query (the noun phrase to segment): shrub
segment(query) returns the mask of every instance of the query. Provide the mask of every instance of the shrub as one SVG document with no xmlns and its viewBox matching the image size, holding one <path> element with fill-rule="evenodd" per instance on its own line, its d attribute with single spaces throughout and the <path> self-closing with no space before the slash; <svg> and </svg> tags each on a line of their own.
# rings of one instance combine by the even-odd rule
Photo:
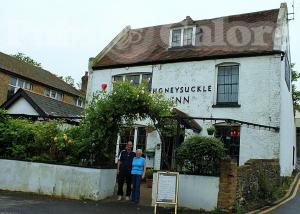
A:
<svg viewBox="0 0 300 214">
<path fill-rule="evenodd" d="M 186 140 L 183 144 L 182 143 L 176 152 L 176 161 L 179 166 L 184 173 L 199 175 L 211 175 L 211 176 L 219 174 L 219 166 L 221 159 L 225 157 L 225 152 L 224 147 L 222 142 L 215 138 L 211 137 L 206 137 L 195 135 Z"/>
</svg>

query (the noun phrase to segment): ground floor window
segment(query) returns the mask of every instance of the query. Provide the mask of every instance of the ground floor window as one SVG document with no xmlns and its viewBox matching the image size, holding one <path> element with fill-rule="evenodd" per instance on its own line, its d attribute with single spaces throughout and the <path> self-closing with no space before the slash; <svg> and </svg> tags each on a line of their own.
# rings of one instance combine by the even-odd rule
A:
<svg viewBox="0 0 300 214">
<path fill-rule="evenodd" d="M 224 144 L 224 146 L 228 155 L 233 159 L 235 159 L 239 164 L 240 146 L 240 127 L 238 126 L 220 126 L 216 125 L 216 130 L 215 137 L 220 139 Z"/>
<path fill-rule="evenodd" d="M 119 154 L 122 150 L 124 150 L 128 141 L 131 141 L 133 144 L 133 148 L 134 150 L 138 149 L 142 149 L 143 153 L 145 152 L 146 148 L 146 132 L 145 127 L 138 127 L 134 128 L 128 128 L 123 130 L 120 134 L 120 139 L 118 143 L 119 150 Z"/>
</svg>

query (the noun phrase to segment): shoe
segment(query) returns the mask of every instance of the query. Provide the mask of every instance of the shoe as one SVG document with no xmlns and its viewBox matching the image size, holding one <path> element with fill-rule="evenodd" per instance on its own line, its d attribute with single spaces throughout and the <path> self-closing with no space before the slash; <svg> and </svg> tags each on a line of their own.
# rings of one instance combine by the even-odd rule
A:
<svg viewBox="0 0 300 214">
<path fill-rule="evenodd" d="M 129 201 L 130 199 L 130 197 L 128 196 L 126 196 L 126 201 Z"/>
<path fill-rule="evenodd" d="M 122 200 L 122 196 L 118 196 L 117 200 L 120 201 Z"/>
</svg>

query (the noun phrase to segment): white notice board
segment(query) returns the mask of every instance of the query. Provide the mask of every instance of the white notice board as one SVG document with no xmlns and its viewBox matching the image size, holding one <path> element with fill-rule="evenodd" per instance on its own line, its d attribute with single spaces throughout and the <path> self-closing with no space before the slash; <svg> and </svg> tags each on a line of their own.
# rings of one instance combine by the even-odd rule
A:
<svg viewBox="0 0 300 214">
<path fill-rule="evenodd" d="M 160 203 L 177 204 L 178 188 L 178 183 L 179 173 L 175 172 L 157 172 L 157 184 L 156 199 L 156 203 Z"/>
</svg>

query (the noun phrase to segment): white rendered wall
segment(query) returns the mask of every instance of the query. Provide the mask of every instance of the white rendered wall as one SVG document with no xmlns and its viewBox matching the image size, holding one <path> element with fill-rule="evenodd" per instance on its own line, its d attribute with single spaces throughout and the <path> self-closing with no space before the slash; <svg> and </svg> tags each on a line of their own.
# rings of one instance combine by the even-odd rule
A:
<svg viewBox="0 0 300 214">
<path fill-rule="evenodd" d="M 152 88 L 157 89 L 161 88 L 203 86 L 207 87 L 211 85 L 211 91 L 201 92 L 171 93 L 166 93 L 166 97 L 189 97 L 189 103 L 181 103 L 176 107 L 191 116 L 235 119 L 253 123 L 272 126 L 279 127 L 280 123 L 280 73 L 278 70 L 278 64 L 280 61 L 280 55 L 271 55 L 273 56 L 250 57 L 188 62 L 166 64 L 160 65 L 110 69 L 92 71 L 88 87 L 88 100 L 91 100 L 91 94 L 101 89 L 101 83 L 108 83 L 108 91 L 110 90 L 112 82 L 112 76 L 119 74 L 143 72 L 153 72 L 152 81 Z M 279 158 L 279 146 L 280 142 L 279 133 L 264 131 L 251 127 L 241 127 L 241 133 L 240 166 L 251 158 L 271 159 L 275 158 Z M 239 63 L 239 104 L 242 106 L 238 108 L 214 108 L 213 105 L 216 104 L 217 72 L 217 66 L 221 63 Z M 202 135 L 207 135 L 206 128 L 214 122 L 207 122 L 198 121 L 203 128 Z"/>
<path fill-rule="evenodd" d="M 116 169 L 96 169 L 66 166 L 18 161 L 0 159 L 0 189 L 3 190 L 29 192 L 64 197 L 74 199 L 85 199 L 98 200 L 113 196 L 116 178 Z"/>
<path fill-rule="evenodd" d="M 34 115 L 38 115 L 38 114 L 34 108 L 23 98 L 21 97 L 8 109 L 8 113 L 13 114 L 21 114 Z"/>
<path fill-rule="evenodd" d="M 196 210 L 203 209 L 208 211 L 212 211 L 217 207 L 219 188 L 219 177 L 207 176 L 185 175 L 180 175 L 179 178 L 178 203 L 179 207 L 182 207 Z M 152 205 L 154 205 L 156 198 L 156 180 L 157 178 L 156 173 L 153 176 L 152 201 Z"/>
</svg>

